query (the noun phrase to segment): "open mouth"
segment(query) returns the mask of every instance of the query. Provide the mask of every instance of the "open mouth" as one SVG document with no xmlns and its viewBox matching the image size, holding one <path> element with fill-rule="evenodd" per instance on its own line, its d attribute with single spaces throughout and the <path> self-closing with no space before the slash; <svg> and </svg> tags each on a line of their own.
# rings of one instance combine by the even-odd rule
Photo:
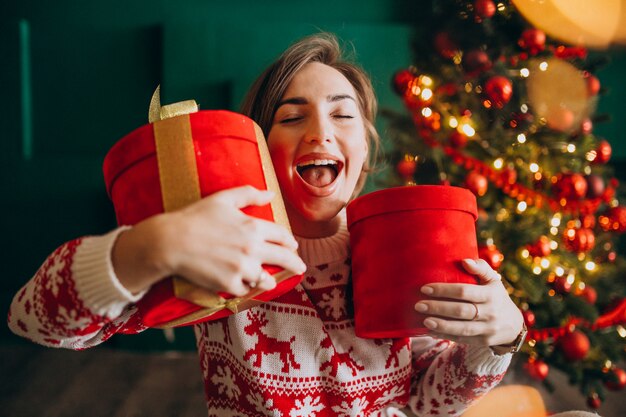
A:
<svg viewBox="0 0 626 417">
<path fill-rule="evenodd" d="M 343 166 L 343 163 L 339 161 L 328 159 L 314 159 L 303 161 L 297 164 L 296 169 L 301 178 L 309 185 L 320 188 L 327 186 L 333 183 L 337 177 Z"/>
</svg>

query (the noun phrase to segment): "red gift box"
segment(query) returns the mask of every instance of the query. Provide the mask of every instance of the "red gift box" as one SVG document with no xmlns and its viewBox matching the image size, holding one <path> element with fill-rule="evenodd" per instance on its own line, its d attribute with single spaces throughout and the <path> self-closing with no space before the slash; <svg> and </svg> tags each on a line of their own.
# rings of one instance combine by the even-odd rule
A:
<svg viewBox="0 0 626 417">
<path fill-rule="evenodd" d="M 249 215 L 279 223 L 290 228 L 277 181 L 262 131 L 254 121 L 243 115 L 227 111 L 201 111 L 168 118 L 140 127 L 117 142 L 105 157 L 103 168 L 108 193 L 113 203 L 119 225 L 132 225 L 152 215 L 181 208 L 217 191 L 250 184 L 259 189 L 271 189 L 277 194 L 269 205 L 245 207 L 242 211 Z M 179 277 L 167 278 L 154 285 L 137 304 L 142 323 L 149 327 L 171 327 L 218 319 L 277 297 L 296 286 L 303 277 L 274 266 L 264 264 L 264 269 L 277 280 L 277 287 L 270 291 L 253 290 L 244 297 L 235 297 L 226 293 L 214 293 L 199 287 Z"/>
<path fill-rule="evenodd" d="M 477 284 L 476 278 L 464 270 L 460 262 L 464 258 L 478 259 L 475 223 L 477 216 L 477 206 L 475 196 L 467 189 L 449 186 L 424 185 L 392 188 L 373 192 L 353 200 L 347 207 L 347 218 L 351 244 L 352 262 L 353 296 L 355 316 L 355 331 L 357 336 L 367 338 L 391 338 L 417 336 L 428 332 L 422 322 L 425 316 L 417 313 L 414 307 L 419 300 L 426 298 L 419 290 L 423 285 L 434 282 L 465 283 Z"/>
</svg>

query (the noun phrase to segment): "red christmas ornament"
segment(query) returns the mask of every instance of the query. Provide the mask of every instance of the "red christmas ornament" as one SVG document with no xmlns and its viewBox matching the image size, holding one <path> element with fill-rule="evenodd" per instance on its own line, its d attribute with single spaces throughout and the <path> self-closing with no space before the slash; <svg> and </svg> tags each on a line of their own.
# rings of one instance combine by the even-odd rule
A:
<svg viewBox="0 0 626 417">
<path fill-rule="evenodd" d="M 440 130 L 441 126 L 441 115 L 437 112 L 433 111 L 429 116 L 424 116 L 420 113 L 418 113 L 414 116 L 414 120 L 417 125 L 418 126 L 430 132 L 436 132 Z"/>
<path fill-rule="evenodd" d="M 583 228 L 588 228 L 593 229 L 595 226 L 596 222 L 596 218 L 594 214 L 585 214 L 587 215 L 582 215 L 580 218 L 581 224 Z"/>
<path fill-rule="evenodd" d="M 436 34 L 434 38 L 434 42 L 435 50 L 443 57 L 448 59 L 452 59 L 456 55 L 459 50 L 459 48 L 455 42 L 451 38 L 449 33 L 444 31 Z"/>
<path fill-rule="evenodd" d="M 593 129 L 593 123 L 591 119 L 589 118 L 585 118 L 582 123 L 581 126 L 581 132 L 584 134 L 591 134 Z"/>
<path fill-rule="evenodd" d="M 567 333 L 559 339 L 557 343 L 560 349 L 568 360 L 575 361 L 583 359 L 587 354 L 589 350 L 590 344 L 588 337 L 582 332 L 578 330 L 574 330 L 574 331 Z"/>
<path fill-rule="evenodd" d="M 553 287 L 556 292 L 560 294 L 568 294 L 571 290 L 572 284 L 568 279 L 566 276 L 559 276 L 557 277 L 556 277 L 553 283 Z"/>
<path fill-rule="evenodd" d="M 528 51 L 531 55 L 535 55 L 539 52 L 544 50 L 546 40 L 546 36 L 544 32 L 538 29 L 534 28 L 531 28 L 524 30 L 518 43 L 522 48 Z"/>
<path fill-rule="evenodd" d="M 596 149 L 596 156 L 593 162 L 596 163 L 603 164 L 607 163 L 610 159 L 612 154 L 612 150 L 611 146 L 609 142 L 605 140 L 601 140 L 598 144 L 598 146 Z"/>
<path fill-rule="evenodd" d="M 600 83 L 598 79 L 594 76 L 588 73 L 587 74 L 585 78 L 587 83 L 587 90 L 589 97 L 597 95 L 600 89 Z"/>
<path fill-rule="evenodd" d="M 595 245 L 595 236 L 593 230 L 588 228 L 582 228 L 578 229 L 574 228 L 569 228 L 564 231 L 563 240 L 564 244 L 567 249 L 573 252 L 582 253 L 590 251 Z"/>
<path fill-rule="evenodd" d="M 524 366 L 529 375 L 533 378 L 537 380 L 542 381 L 546 378 L 549 372 L 549 367 L 544 361 L 530 358 Z"/>
<path fill-rule="evenodd" d="M 601 197 L 604 193 L 605 189 L 605 183 L 603 177 L 596 175 L 593 174 L 586 176 L 587 189 L 586 198 L 597 198 Z"/>
<path fill-rule="evenodd" d="M 616 391 L 623 389 L 626 385 L 626 371 L 618 367 L 612 369 L 608 379 L 605 382 L 605 386 L 611 390 Z"/>
<path fill-rule="evenodd" d="M 417 78 L 410 70 L 405 69 L 398 71 L 394 74 L 392 83 L 393 87 L 397 94 L 404 96 Z"/>
<path fill-rule="evenodd" d="M 596 290 L 592 287 L 588 286 L 586 286 L 582 291 L 580 295 L 584 300 L 590 304 L 594 305 L 597 299 L 597 294 Z"/>
<path fill-rule="evenodd" d="M 465 71 L 467 73 L 470 75 L 476 75 L 487 70 L 491 68 L 492 63 L 487 54 L 487 53 L 481 50 L 471 50 L 466 53 L 463 57 L 462 64 Z"/>
<path fill-rule="evenodd" d="M 478 196 L 483 196 L 487 192 L 488 186 L 488 181 L 486 177 L 482 175 L 475 171 L 470 171 L 467 175 L 465 179 L 465 184 L 468 189 Z"/>
<path fill-rule="evenodd" d="M 546 236 L 541 236 L 536 243 L 527 246 L 530 256 L 535 257 L 543 257 L 547 256 L 551 254 L 551 240 Z"/>
<path fill-rule="evenodd" d="M 494 270 L 498 270 L 502 263 L 504 259 L 504 255 L 499 251 L 495 245 L 487 245 L 483 246 L 479 246 L 478 251 L 478 257 L 486 261 Z"/>
<path fill-rule="evenodd" d="M 602 215 L 598 217 L 598 222 L 601 228 L 605 231 L 613 231 L 618 233 L 622 233 L 626 231 L 626 207 L 622 206 L 617 206 L 609 209 Z"/>
<path fill-rule="evenodd" d="M 485 86 L 485 93 L 487 97 L 491 100 L 496 107 L 501 108 L 507 103 L 508 103 L 511 98 L 513 91 L 512 83 L 507 77 L 501 76 L 493 76 L 486 81 Z"/>
<path fill-rule="evenodd" d="M 536 323 L 536 317 L 534 313 L 530 310 L 526 310 L 522 312 L 522 313 L 524 321 L 527 327 L 533 327 Z"/>
<path fill-rule="evenodd" d="M 597 409 L 601 406 L 601 400 L 597 394 L 595 393 L 594 393 L 588 397 L 587 400 L 587 404 L 590 408 Z"/>
<path fill-rule="evenodd" d="M 562 174 L 553 188 L 556 196 L 559 198 L 572 199 L 579 199 L 585 196 L 587 192 L 587 183 L 585 178 L 582 174 L 574 173 L 572 174 Z"/>
<path fill-rule="evenodd" d="M 476 0 L 474 3 L 474 10 L 477 16 L 478 17 L 483 19 L 490 18 L 495 14 L 496 10 L 496 6 L 492 0 Z"/>
<path fill-rule="evenodd" d="M 412 180 L 416 170 L 416 161 L 414 157 L 406 156 L 405 158 L 399 161 L 396 167 L 397 172 L 403 179 L 408 180 Z"/>
<path fill-rule="evenodd" d="M 468 141 L 468 137 L 464 134 L 463 133 L 458 131 L 459 130 L 454 130 L 451 134 L 449 138 L 450 144 L 455 147 L 457 148 L 461 148 L 465 146 L 466 145 Z"/>
</svg>

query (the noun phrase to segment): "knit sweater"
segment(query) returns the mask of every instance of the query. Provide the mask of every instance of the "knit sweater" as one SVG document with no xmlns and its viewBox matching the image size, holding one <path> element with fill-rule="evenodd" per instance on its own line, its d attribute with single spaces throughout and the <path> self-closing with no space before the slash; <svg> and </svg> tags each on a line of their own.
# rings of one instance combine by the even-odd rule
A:
<svg viewBox="0 0 626 417">
<path fill-rule="evenodd" d="M 354 334 L 350 281 L 349 237 L 343 212 L 341 227 L 334 236 L 318 239 L 298 238 L 300 255 L 308 266 L 302 283 L 279 298 L 223 319 L 194 325 L 204 384 L 209 416 L 273 416 L 277 417 L 372 416 L 405 416 L 399 409 L 408 406 L 419 416 L 460 415 L 472 402 L 495 386 L 502 378 L 510 361 L 510 354 L 496 355 L 487 347 L 467 346 L 425 336 L 408 339 L 361 339 Z M 15 296 L 8 315 L 8 323 L 13 332 L 47 346 L 82 349 L 102 343 L 117 332 L 132 333 L 144 330 L 136 318 L 134 303 L 142 295 L 132 296 L 117 280 L 110 261 L 111 248 L 121 228 L 106 235 L 86 237 L 65 243 L 50 255 L 34 276 Z"/>
</svg>

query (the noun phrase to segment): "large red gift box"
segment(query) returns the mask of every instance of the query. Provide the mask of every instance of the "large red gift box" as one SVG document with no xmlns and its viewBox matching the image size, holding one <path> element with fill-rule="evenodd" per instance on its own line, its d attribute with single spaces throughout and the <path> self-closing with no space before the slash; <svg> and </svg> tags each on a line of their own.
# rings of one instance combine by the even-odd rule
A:
<svg viewBox="0 0 626 417">
<path fill-rule="evenodd" d="M 355 316 L 355 329 L 357 336 L 367 338 L 392 338 L 418 336 L 427 333 L 428 329 L 423 326 L 424 316 L 416 312 L 414 305 L 426 297 L 419 290 L 425 284 L 439 282 L 477 284 L 476 278 L 464 270 L 460 261 L 465 258 L 478 259 L 475 223 L 477 216 L 477 206 L 475 196 L 467 189 L 449 186 L 422 185 L 392 188 L 376 191 L 353 200 L 347 207 L 347 215 L 352 257 L 353 296 Z"/>
<path fill-rule="evenodd" d="M 132 225 L 152 215 L 181 208 L 217 191 L 244 185 L 251 185 L 259 189 L 272 189 L 277 195 L 270 204 L 263 206 L 252 206 L 242 209 L 247 214 L 279 223 L 288 228 L 289 224 L 263 133 L 257 124 L 246 116 L 228 111 L 198 111 L 166 118 L 138 128 L 117 142 L 105 157 L 103 168 L 108 193 L 113 202 L 119 225 Z M 299 283 L 302 277 L 272 265 L 263 265 L 264 269 L 277 280 L 277 287 L 270 291 L 253 290 L 244 297 L 235 297 L 226 293 L 214 293 L 199 287 L 179 277 L 167 278 L 154 285 L 137 304 L 142 323 L 149 327 L 171 327 L 218 319 L 280 296 Z"/>
</svg>

